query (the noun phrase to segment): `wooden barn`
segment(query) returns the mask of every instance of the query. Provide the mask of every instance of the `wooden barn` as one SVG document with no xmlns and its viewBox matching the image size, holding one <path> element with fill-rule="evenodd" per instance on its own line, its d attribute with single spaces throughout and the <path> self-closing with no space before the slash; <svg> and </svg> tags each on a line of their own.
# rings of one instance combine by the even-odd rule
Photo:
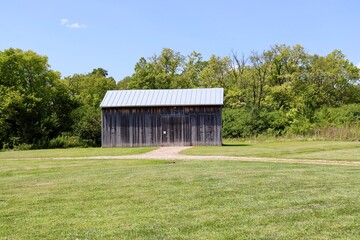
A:
<svg viewBox="0 0 360 240">
<path fill-rule="evenodd" d="M 205 145 L 222 145 L 222 120 L 223 88 L 207 88 L 205 89 L 182 89 L 160 90 L 115 90 L 107 92 L 100 106 L 102 110 L 102 147 L 129 147 L 152 146 L 182 146 Z"/>
</svg>

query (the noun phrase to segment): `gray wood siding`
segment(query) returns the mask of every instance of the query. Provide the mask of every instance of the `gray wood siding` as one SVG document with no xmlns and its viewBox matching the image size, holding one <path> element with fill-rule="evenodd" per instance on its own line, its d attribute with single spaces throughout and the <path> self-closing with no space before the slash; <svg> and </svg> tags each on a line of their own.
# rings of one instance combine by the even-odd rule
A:
<svg viewBox="0 0 360 240">
<path fill-rule="evenodd" d="M 151 146 L 183 146 L 206 145 L 222 145 L 222 137 L 221 133 L 222 129 L 221 106 L 206 106 L 202 107 L 198 106 L 196 107 L 165 107 L 143 108 L 102 108 L 102 147 L 128 147 Z"/>
</svg>

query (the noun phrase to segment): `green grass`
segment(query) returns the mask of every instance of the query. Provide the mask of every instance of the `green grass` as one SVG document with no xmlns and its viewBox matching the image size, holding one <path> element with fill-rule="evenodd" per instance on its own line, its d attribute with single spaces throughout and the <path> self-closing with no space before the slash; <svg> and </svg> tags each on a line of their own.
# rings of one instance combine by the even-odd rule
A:
<svg viewBox="0 0 360 240">
<path fill-rule="evenodd" d="M 360 161 L 360 142 L 323 141 L 300 141 L 298 142 L 292 141 L 286 142 L 239 142 L 225 143 L 224 146 L 202 146 L 196 147 L 182 151 L 182 153 L 192 155 L 203 155 L 210 156 L 215 155 L 230 156 L 253 157 L 282 158 L 304 159 L 325 160 L 354 161 Z"/>
<path fill-rule="evenodd" d="M 336 239 L 360 239 L 360 167 L 225 161 L 168 161 L 146 160 L 85 160 L 0 160 L 0 239 Z"/>
<path fill-rule="evenodd" d="M 101 156 L 114 156 L 135 154 L 139 154 L 147 152 L 156 149 L 155 147 L 143 147 L 139 148 L 79 148 L 57 149 L 30 150 L 22 151 L 4 151 L 0 152 L 0 159 L 14 159 L 35 158 L 50 158 L 73 157 L 78 157 Z"/>
</svg>

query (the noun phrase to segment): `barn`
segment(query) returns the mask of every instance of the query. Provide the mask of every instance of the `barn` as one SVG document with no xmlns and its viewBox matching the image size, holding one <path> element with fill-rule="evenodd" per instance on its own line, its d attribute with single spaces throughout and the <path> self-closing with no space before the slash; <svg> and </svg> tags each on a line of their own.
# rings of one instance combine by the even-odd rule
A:
<svg viewBox="0 0 360 240">
<path fill-rule="evenodd" d="M 222 145 L 222 120 L 223 88 L 204 88 L 202 89 L 178 89 L 156 90 L 112 90 L 107 92 L 100 106 L 102 111 L 102 122 L 101 126 L 102 140 L 102 147 L 130 147 L 153 146 L 183 146 L 206 145 Z"/>
</svg>

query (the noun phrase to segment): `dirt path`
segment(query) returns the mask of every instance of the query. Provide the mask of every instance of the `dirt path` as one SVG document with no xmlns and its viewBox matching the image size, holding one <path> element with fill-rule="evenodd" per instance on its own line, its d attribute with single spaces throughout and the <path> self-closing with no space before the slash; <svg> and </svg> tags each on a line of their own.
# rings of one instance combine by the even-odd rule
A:
<svg viewBox="0 0 360 240">
<path fill-rule="evenodd" d="M 325 160 L 298 159 L 272 158 L 248 157 L 243 157 L 221 156 L 197 156 L 180 154 L 181 151 L 192 147 L 161 147 L 161 148 L 142 154 L 131 155 L 119 156 L 106 156 L 88 157 L 88 159 L 146 159 L 177 160 L 225 160 L 246 161 L 269 162 L 297 163 L 316 164 L 336 165 L 355 166 L 360 166 L 360 162 L 341 161 Z"/>
<path fill-rule="evenodd" d="M 341 161 L 327 160 L 300 159 L 276 158 L 250 157 L 221 156 L 196 156 L 190 155 L 180 154 L 181 151 L 192 147 L 161 147 L 157 149 L 143 154 L 128 155 L 116 156 L 104 156 L 82 157 L 72 157 L 50 158 L 43 158 L 45 159 L 59 160 L 76 159 L 142 159 L 165 160 L 227 160 L 240 161 L 269 162 L 294 163 L 314 164 L 333 165 L 356 166 L 360 166 L 360 162 Z M 22 160 L 37 160 L 42 158 L 22 158 Z"/>
</svg>

